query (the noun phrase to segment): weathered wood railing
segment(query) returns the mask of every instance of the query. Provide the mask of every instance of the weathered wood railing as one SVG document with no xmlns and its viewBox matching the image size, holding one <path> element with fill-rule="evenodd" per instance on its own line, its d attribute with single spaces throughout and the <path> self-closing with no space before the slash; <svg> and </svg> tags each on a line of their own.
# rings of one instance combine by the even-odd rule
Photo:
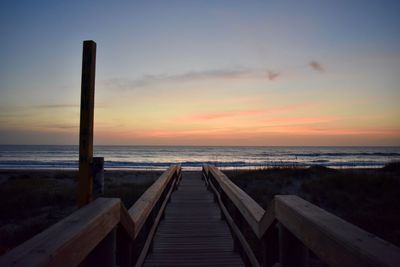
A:
<svg viewBox="0 0 400 267">
<path fill-rule="evenodd" d="M 400 249 L 393 245 L 361 229 L 294 195 L 276 195 L 266 211 L 219 170 L 215 166 L 205 165 L 203 169 L 203 178 L 206 184 L 213 193 L 221 208 L 221 215 L 227 222 L 234 238 L 234 247 L 241 254 L 247 265 L 254 266 L 272 266 L 279 261 L 281 267 L 292 266 L 308 266 L 309 251 L 330 266 L 400 266 Z"/>
<path fill-rule="evenodd" d="M 61 221 L 12 250 L 0 258 L 0 266 L 79 266 L 113 266 L 117 265 L 122 267 L 129 266 L 141 266 L 150 248 L 153 237 L 160 220 L 163 215 L 166 204 L 173 190 L 176 189 L 181 179 L 181 169 L 179 165 L 174 165 L 162 174 L 134 204 L 128 211 L 119 198 L 99 198 L 85 206 Z"/>
</svg>

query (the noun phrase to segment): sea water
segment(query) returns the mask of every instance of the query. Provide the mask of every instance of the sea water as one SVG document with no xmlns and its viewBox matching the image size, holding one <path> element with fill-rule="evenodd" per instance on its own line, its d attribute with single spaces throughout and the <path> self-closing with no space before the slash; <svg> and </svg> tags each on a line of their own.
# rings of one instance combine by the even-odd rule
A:
<svg viewBox="0 0 400 267">
<path fill-rule="evenodd" d="M 105 169 L 141 169 L 158 170 L 165 169 L 172 164 L 180 163 L 184 169 L 190 169 L 199 170 L 204 163 L 209 163 L 225 169 L 242 169 L 284 166 L 312 166 L 317 165 L 335 168 L 376 168 L 384 166 L 388 162 L 400 160 L 400 147 L 226 147 L 204 146 L 94 146 L 94 156 L 105 157 Z M 78 146 L 48 145 L 0 145 L 0 168 L 5 169 L 78 169 L 78 160 L 79 150 Z"/>
</svg>

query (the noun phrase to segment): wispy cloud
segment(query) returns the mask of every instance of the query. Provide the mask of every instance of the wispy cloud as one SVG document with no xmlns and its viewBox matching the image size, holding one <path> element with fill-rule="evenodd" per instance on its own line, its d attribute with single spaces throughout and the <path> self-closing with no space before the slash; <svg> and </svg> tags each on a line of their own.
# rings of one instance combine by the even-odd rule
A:
<svg viewBox="0 0 400 267">
<path fill-rule="evenodd" d="M 183 81 L 192 80 L 213 79 L 231 79 L 242 78 L 248 76 L 253 75 L 255 71 L 248 69 L 242 69 L 238 70 L 215 70 L 199 72 L 190 72 L 179 75 L 173 76 L 168 76 L 167 78 L 171 80 Z"/>
<path fill-rule="evenodd" d="M 34 108 L 39 109 L 50 109 L 67 108 L 77 108 L 80 106 L 77 104 L 50 104 L 46 105 L 38 105 L 34 106 Z"/>
<path fill-rule="evenodd" d="M 252 116 L 265 113 L 266 111 L 262 109 L 256 109 L 254 110 L 248 110 L 228 111 L 224 112 L 206 113 L 202 113 L 190 115 L 182 118 L 183 120 L 199 122 L 200 121 L 207 121 L 224 118 L 235 117 Z"/>
<path fill-rule="evenodd" d="M 378 136 L 395 137 L 400 135 L 399 131 L 394 129 L 384 129 L 380 130 L 372 129 L 358 129 L 314 126 L 316 125 L 309 124 L 305 125 L 295 125 L 267 127 L 263 126 L 245 127 L 237 128 L 226 126 L 221 126 L 205 129 L 158 129 L 135 131 L 131 133 L 120 134 L 119 138 L 128 140 L 134 137 L 138 139 L 157 141 L 168 140 L 176 142 L 180 142 L 184 140 L 195 140 L 213 144 L 213 140 L 218 142 L 214 144 L 220 144 L 230 140 L 247 140 L 255 138 L 258 140 L 263 140 L 267 137 L 278 138 L 282 144 L 299 136 L 312 138 L 307 140 L 312 143 L 315 138 L 330 138 L 351 137 L 362 135 L 367 136 Z"/>
<path fill-rule="evenodd" d="M 270 69 L 260 68 L 241 68 L 237 69 L 224 69 L 200 71 L 194 71 L 178 74 L 169 74 L 145 75 L 137 79 L 132 80 L 130 79 L 119 78 L 100 81 L 102 86 L 109 88 L 123 90 L 131 90 L 144 88 L 166 83 L 171 83 L 194 82 L 210 80 L 214 81 L 216 80 L 229 81 L 249 79 L 255 79 L 269 81 L 274 81 L 283 76 L 282 72 L 278 72 Z M 325 70 L 323 65 L 314 60 L 308 63 L 309 67 L 316 71 L 321 72 Z"/>
<path fill-rule="evenodd" d="M 245 77 L 253 74 L 252 71 L 243 69 L 241 70 L 217 70 L 198 72 L 189 72 L 181 74 L 171 75 L 166 75 L 162 74 L 158 75 L 146 75 L 140 78 L 135 80 L 123 79 L 114 79 L 103 81 L 101 82 L 106 86 L 111 86 L 118 89 L 137 89 L 155 85 L 168 82 L 179 82 L 196 81 L 214 79 L 212 80 L 221 79 L 219 80 L 228 79 L 236 79 Z"/>
<path fill-rule="evenodd" d="M 266 120 L 262 123 L 268 127 L 284 126 L 301 125 L 311 125 L 329 123 L 336 121 L 337 121 L 337 118 L 333 117 L 319 116 L 321 117 L 300 117 L 280 118 L 274 118 Z"/>
<path fill-rule="evenodd" d="M 314 60 L 310 62 L 309 65 L 311 68 L 312 69 L 315 71 L 320 72 L 324 72 L 325 70 L 322 64 Z"/>
<path fill-rule="evenodd" d="M 273 71 L 267 71 L 267 77 L 270 81 L 274 81 L 276 79 L 280 76 L 281 76 L 281 74 Z"/>
<path fill-rule="evenodd" d="M 44 128 L 56 130 L 64 130 L 75 129 L 79 128 L 79 125 L 77 124 L 63 124 L 59 123 L 61 124 L 46 124 L 40 125 L 40 128 Z"/>
<path fill-rule="evenodd" d="M 76 109 L 80 107 L 80 104 L 42 104 L 44 105 L 39 105 L 31 106 L 35 109 Z M 107 105 L 103 103 L 95 103 L 95 108 L 105 108 Z"/>
<path fill-rule="evenodd" d="M 215 112 L 211 112 L 197 113 L 184 116 L 179 118 L 175 118 L 174 121 L 185 122 L 192 122 L 199 123 L 228 118 L 245 117 L 252 117 L 260 115 L 265 115 L 280 114 L 284 113 L 293 112 L 300 109 L 306 109 L 315 106 L 315 104 L 299 104 L 297 105 L 290 105 L 286 106 L 269 108 L 257 109 L 250 109 L 236 110 Z"/>
<path fill-rule="evenodd" d="M 133 80 L 125 79 L 114 79 L 106 80 L 101 82 L 103 86 L 110 87 L 117 89 L 125 90 L 138 89 L 152 86 L 165 83 L 189 82 L 211 80 L 224 80 L 228 81 L 244 79 L 255 79 L 274 80 L 280 75 L 279 73 L 262 69 L 244 69 L 227 69 L 189 72 L 173 75 L 146 75 L 138 79 Z"/>
</svg>

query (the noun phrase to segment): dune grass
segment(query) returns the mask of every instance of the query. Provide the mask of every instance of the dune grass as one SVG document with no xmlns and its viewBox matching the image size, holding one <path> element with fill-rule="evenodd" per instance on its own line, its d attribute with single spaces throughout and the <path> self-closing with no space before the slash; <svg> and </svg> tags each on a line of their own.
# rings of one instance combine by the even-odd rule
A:
<svg viewBox="0 0 400 267">
<path fill-rule="evenodd" d="M 0 175 L 8 178 L 0 184 L 0 255 L 47 228 L 78 209 L 77 204 L 77 171 L 1 171 Z M 137 182 L 133 179 L 130 182 L 130 177 L 123 177 L 129 173 L 121 174 L 119 171 L 114 173 L 120 177 L 125 178 L 125 182 L 114 183 L 112 178 L 113 172 L 107 174 L 105 181 L 105 188 L 104 197 L 116 197 L 121 199 L 128 209 L 143 193 L 152 183 L 152 180 Z M 148 173 L 152 177 L 159 173 Z"/>
<path fill-rule="evenodd" d="M 374 169 L 338 170 L 321 167 L 301 168 L 277 168 L 257 170 L 226 172 L 227 176 L 259 203 L 265 209 L 275 194 L 294 194 L 299 196 L 376 235 L 395 244 L 400 247 L 400 163 L 391 163 L 381 169 Z"/>
<path fill-rule="evenodd" d="M 124 183 L 116 185 L 112 184 L 111 184 L 105 188 L 104 197 L 112 197 L 121 198 L 121 200 L 124 204 L 127 209 L 132 206 L 137 199 L 143 194 L 152 183 L 148 183 L 141 184 L 131 183 Z"/>
<path fill-rule="evenodd" d="M 35 234 L 42 231 L 76 209 L 76 189 L 73 185 L 73 181 L 62 180 L 45 177 L 32 178 L 27 175 L 21 175 L 12 177 L 0 185 L 0 254 L 9 249 L 24 241 Z"/>
</svg>

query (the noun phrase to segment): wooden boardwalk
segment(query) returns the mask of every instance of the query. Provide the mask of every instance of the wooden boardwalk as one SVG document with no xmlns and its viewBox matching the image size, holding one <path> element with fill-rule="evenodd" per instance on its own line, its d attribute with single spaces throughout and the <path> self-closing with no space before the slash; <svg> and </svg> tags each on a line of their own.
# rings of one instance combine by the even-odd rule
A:
<svg viewBox="0 0 400 267">
<path fill-rule="evenodd" d="M 179 189 L 172 194 L 171 201 L 167 206 L 165 213 L 165 218 L 161 222 L 159 226 L 153 242 L 153 248 L 145 260 L 144 266 L 244 266 L 241 257 L 233 251 L 233 241 L 228 227 L 225 221 L 221 220 L 220 210 L 217 204 L 213 200 L 213 194 L 207 190 L 205 185 L 201 178 L 201 172 L 184 172 L 183 177 Z"/>
</svg>

